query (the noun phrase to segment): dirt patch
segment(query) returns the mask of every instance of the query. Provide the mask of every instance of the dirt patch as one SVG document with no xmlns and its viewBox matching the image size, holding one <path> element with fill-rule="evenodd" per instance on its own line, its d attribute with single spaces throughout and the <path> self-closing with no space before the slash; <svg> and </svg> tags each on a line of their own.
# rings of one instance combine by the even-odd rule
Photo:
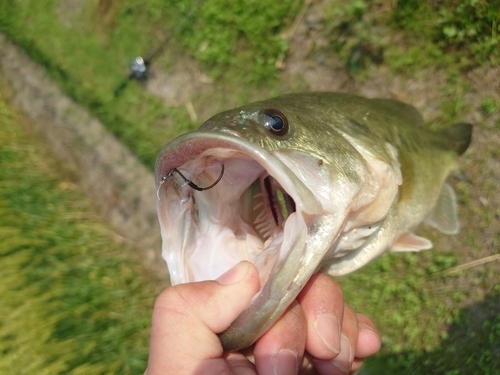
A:
<svg viewBox="0 0 500 375">
<path fill-rule="evenodd" d="M 146 82 L 146 89 L 152 94 L 161 98 L 166 106 L 173 107 L 177 107 L 184 106 L 192 122 L 202 121 L 209 115 L 206 110 L 201 106 L 194 107 L 191 98 L 196 96 L 197 92 L 203 91 L 210 87 L 213 82 L 201 69 L 191 65 L 177 66 L 174 72 L 166 72 L 153 65 L 150 70 L 154 72 L 152 77 Z"/>
<path fill-rule="evenodd" d="M 69 28 L 73 25 L 74 17 L 82 11 L 85 3 L 81 0 L 63 0 L 58 3 L 57 12 L 60 23 Z"/>
</svg>

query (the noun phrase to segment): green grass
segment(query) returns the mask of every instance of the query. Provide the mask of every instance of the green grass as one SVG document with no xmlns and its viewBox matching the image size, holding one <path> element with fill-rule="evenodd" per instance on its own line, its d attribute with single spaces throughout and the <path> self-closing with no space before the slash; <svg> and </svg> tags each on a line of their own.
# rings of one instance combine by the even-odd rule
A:
<svg viewBox="0 0 500 375">
<path fill-rule="evenodd" d="M 246 82 L 262 82 L 275 78 L 276 72 L 275 64 L 288 50 L 288 43 L 279 34 L 291 25 L 302 1 L 298 0 L 271 1 L 259 2 L 251 0 L 234 1 L 228 0 L 210 0 L 202 2 L 189 0 L 176 0 L 173 7 L 170 2 L 158 1 L 156 5 L 151 6 L 157 10 L 162 4 L 166 14 L 173 12 L 174 17 L 170 17 L 173 30 L 178 31 L 183 44 L 188 47 L 195 58 L 209 67 L 213 75 L 220 75 L 231 66 L 246 72 L 239 77 Z"/>
<path fill-rule="evenodd" d="M 414 46 L 421 48 L 420 57 L 423 51 L 433 51 L 430 62 L 436 64 L 441 60 L 444 54 L 449 55 L 460 65 L 465 67 L 483 63 L 489 61 L 495 65 L 500 64 L 500 51 L 498 47 L 500 39 L 500 0 L 447 0 L 438 2 L 411 0 L 399 1 L 391 16 L 391 24 L 401 29 L 410 39 Z"/>
<path fill-rule="evenodd" d="M 382 350 L 375 356 L 367 361 L 361 374 L 472 374 L 500 374 L 500 359 L 498 342 L 500 342 L 500 288 L 494 286 L 499 277 L 493 272 L 478 277 L 477 282 L 482 283 L 488 279 L 490 284 L 485 287 L 492 291 L 483 302 L 463 308 L 461 302 L 472 296 L 474 289 L 469 285 L 454 285 L 464 274 L 452 276 L 436 276 L 438 272 L 448 269 L 456 264 L 456 256 L 452 253 L 443 253 L 438 249 L 417 254 L 387 254 L 359 271 L 339 280 L 346 298 L 356 311 L 360 311 L 372 318 L 382 334 Z"/>
<path fill-rule="evenodd" d="M 129 246 L 117 240 L 110 227 L 99 220 L 89 200 L 68 179 L 57 172 L 59 168 L 49 156 L 40 141 L 26 131 L 23 117 L 9 105 L 3 91 L 0 95 L 0 280 L 0 374 L 138 374 L 144 371 L 147 362 L 150 318 L 153 303 L 159 288 L 146 277 L 139 261 L 131 259 Z"/>
<path fill-rule="evenodd" d="M 353 46 L 364 46 L 365 61 L 373 57 L 373 50 L 379 48 L 384 51 L 384 61 L 395 73 L 410 75 L 425 68 L 440 69 L 452 79 L 462 72 L 487 62 L 495 66 L 500 63 L 500 51 L 497 47 L 500 43 L 500 2 L 496 0 L 450 0 L 438 1 L 402 0 L 392 3 L 390 9 L 380 10 L 381 3 L 359 0 L 340 4 L 333 3 L 332 7 L 343 21 L 334 31 L 340 38 L 332 38 L 331 47 L 341 55 L 346 64 L 352 64 Z M 399 33 L 403 38 L 398 44 L 386 36 L 388 32 L 392 34 Z M 327 25 L 332 23 L 327 15 L 323 20 Z"/>
<path fill-rule="evenodd" d="M 500 63 L 500 5 L 500 0 L 449 0 L 439 1 L 401 0 L 390 4 L 363 0 L 356 0 L 347 2 L 333 1 L 325 8 L 321 20 L 325 29 L 328 43 L 326 50 L 345 64 L 351 76 L 361 80 L 365 78 L 364 69 L 373 63 L 380 64 L 382 60 L 396 74 L 411 75 L 425 68 L 444 69 L 441 73 L 453 79 L 462 72 L 487 62 L 495 66 Z M 393 35 L 400 35 L 399 41 L 395 43 Z"/>
</svg>

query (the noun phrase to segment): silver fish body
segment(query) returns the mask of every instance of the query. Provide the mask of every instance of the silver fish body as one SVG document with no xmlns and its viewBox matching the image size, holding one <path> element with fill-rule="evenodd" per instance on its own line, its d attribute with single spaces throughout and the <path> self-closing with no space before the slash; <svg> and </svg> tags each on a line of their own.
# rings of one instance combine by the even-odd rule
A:
<svg viewBox="0 0 500 375">
<path fill-rule="evenodd" d="M 386 251 L 416 251 L 433 247 L 430 241 L 412 233 L 415 228 L 425 221 L 445 233 L 452 234 L 458 231 L 455 196 L 452 189 L 445 181 L 450 174 L 459 172 L 458 159 L 470 142 L 471 128 L 470 124 L 460 124 L 440 132 L 430 132 L 423 127 L 423 119 L 414 107 L 390 99 L 369 99 L 340 93 L 306 93 L 286 95 L 223 112 L 206 121 L 198 131 L 182 135 L 167 145 L 158 156 L 155 170 L 158 193 L 158 212 L 163 242 L 162 254 L 168 264 L 172 284 L 214 279 L 242 260 L 249 260 L 258 267 L 262 287 L 247 308 L 220 337 L 225 349 L 232 350 L 248 347 L 280 317 L 312 275 L 321 269 L 333 277 L 355 271 Z M 199 191 L 193 188 L 213 185 L 222 174 L 222 179 L 211 188 Z"/>
</svg>

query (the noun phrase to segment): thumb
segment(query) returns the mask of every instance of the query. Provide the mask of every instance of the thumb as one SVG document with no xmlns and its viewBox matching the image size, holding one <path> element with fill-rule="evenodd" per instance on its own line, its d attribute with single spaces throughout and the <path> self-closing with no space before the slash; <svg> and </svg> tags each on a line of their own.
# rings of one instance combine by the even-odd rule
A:
<svg viewBox="0 0 500 375">
<path fill-rule="evenodd" d="M 150 351 L 147 374 L 151 375 L 163 373 L 168 369 L 170 373 L 190 373 L 189 371 L 199 369 L 206 361 L 216 365 L 215 359 L 220 359 L 223 355 L 223 350 L 217 334 L 225 330 L 248 305 L 260 286 L 258 271 L 250 262 L 241 262 L 214 281 L 208 281 L 178 285 L 164 290 L 156 300 L 152 320 Z"/>
</svg>

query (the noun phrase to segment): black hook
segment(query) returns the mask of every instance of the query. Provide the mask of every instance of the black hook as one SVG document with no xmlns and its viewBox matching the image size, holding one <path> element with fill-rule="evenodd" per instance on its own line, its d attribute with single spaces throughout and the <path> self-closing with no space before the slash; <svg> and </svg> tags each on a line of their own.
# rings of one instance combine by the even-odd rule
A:
<svg viewBox="0 0 500 375">
<path fill-rule="evenodd" d="M 189 186 L 195 190 L 200 191 L 208 190 L 212 188 L 218 184 L 222 177 L 224 173 L 225 168 L 223 163 L 219 160 L 215 160 L 221 167 L 221 172 L 219 176 L 214 183 L 206 187 L 200 187 L 190 180 L 183 175 L 177 168 L 173 168 L 171 171 L 161 178 L 160 186 L 158 187 L 157 196 L 159 200 L 159 196 L 158 193 L 162 184 L 170 178 L 174 172 L 177 172 L 181 177 L 188 185 Z"/>
</svg>

